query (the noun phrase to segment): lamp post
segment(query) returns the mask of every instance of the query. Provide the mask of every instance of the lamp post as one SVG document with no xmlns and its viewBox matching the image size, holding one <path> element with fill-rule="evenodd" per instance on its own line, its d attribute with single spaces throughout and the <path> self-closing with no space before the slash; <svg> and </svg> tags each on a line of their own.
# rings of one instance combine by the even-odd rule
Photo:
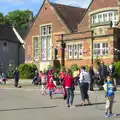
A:
<svg viewBox="0 0 120 120">
<path fill-rule="evenodd" d="M 63 39 L 64 35 L 62 33 L 61 35 L 61 62 L 62 66 L 64 66 L 64 62 L 65 52 L 65 43 Z"/>
</svg>

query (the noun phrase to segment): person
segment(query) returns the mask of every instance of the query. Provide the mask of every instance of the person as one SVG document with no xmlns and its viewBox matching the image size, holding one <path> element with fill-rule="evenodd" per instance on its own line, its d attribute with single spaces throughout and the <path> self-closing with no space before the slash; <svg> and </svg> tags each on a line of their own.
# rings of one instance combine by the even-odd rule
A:
<svg viewBox="0 0 120 120">
<path fill-rule="evenodd" d="M 55 84 L 53 83 L 53 79 L 51 78 L 48 84 L 47 83 L 46 89 L 49 89 L 50 100 L 52 97 L 52 93 L 54 89 L 55 88 L 56 88 Z"/>
<path fill-rule="evenodd" d="M 46 94 L 46 87 L 47 81 L 47 77 L 45 73 L 41 73 L 40 78 L 41 76 L 41 85 L 42 87 L 41 92 L 42 90 L 42 95 Z"/>
<path fill-rule="evenodd" d="M 109 66 L 108 68 L 110 77 L 113 84 L 116 85 L 116 80 L 114 79 L 115 69 L 114 63 L 112 62 Z"/>
<path fill-rule="evenodd" d="M 74 80 L 71 74 L 71 71 L 69 69 L 66 71 L 66 75 L 64 79 L 64 85 L 66 90 L 67 96 L 67 106 L 71 108 L 75 108 L 74 104 L 73 106 L 74 94 L 75 87 L 74 84 Z"/>
<path fill-rule="evenodd" d="M 73 76 L 75 84 L 75 85 L 79 84 L 79 74 L 80 72 L 78 68 L 77 67 L 73 73 Z"/>
<path fill-rule="evenodd" d="M 61 71 L 63 72 L 60 72 L 60 76 L 59 77 L 62 88 L 63 86 L 64 92 L 64 101 L 67 97 L 67 95 L 64 83 L 65 78 L 66 74 L 65 71 Z"/>
<path fill-rule="evenodd" d="M 112 113 L 113 104 L 114 102 L 115 92 L 115 88 L 112 83 L 109 75 L 107 76 L 106 77 L 107 81 L 106 82 L 103 86 L 103 87 L 105 91 L 106 100 L 105 111 L 105 117 L 115 116 L 116 115 Z"/>
<path fill-rule="evenodd" d="M 19 79 L 19 72 L 17 67 L 16 70 L 14 72 L 14 87 L 18 87 Z"/>
<path fill-rule="evenodd" d="M 84 66 L 82 67 L 81 68 L 80 77 L 79 82 L 80 80 L 80 89 L 82 101 L 81 105 L 84 106 L 85 104 L 85 100 L 87 100 L 88 104 L 91 104 L 89 100 L 88 90 L 89 88 L 90 78 L 89 74 L 86 70 Z"/>
<path fill-rule="evenodd" d="M 94 74 L 93 66 L 91 66 L 89 70 L 90 80 L 90 91 L 94 91 L 93 88 L 94 81 L 95 77 L 95 72 Z"/>
<path fill-rule="evenodd" d="M 107 66 L 103 63 L 105 62 L 102 62 L 100 68 L 100 76 L 103 83 L 102 86 L 106 81 L 106 77 L 108 73 Z"/>
</svg>

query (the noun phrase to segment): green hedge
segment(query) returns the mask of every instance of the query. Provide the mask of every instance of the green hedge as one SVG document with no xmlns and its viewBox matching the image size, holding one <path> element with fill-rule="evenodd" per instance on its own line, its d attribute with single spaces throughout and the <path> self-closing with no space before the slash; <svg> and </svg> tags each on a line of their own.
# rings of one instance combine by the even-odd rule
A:
<svg viewBox="0 0 120 120">
<path fill-rule="evenodd" d="M 20 79 L 33 79 L 33 78 L 35 74 L 35 70 L 37 70 L 37 69 L 36 65 L 32 64 L 28 64 L 24 63 L 26 64 L 20 64 L 18 68 L 20 76 Z"/>
</svg>

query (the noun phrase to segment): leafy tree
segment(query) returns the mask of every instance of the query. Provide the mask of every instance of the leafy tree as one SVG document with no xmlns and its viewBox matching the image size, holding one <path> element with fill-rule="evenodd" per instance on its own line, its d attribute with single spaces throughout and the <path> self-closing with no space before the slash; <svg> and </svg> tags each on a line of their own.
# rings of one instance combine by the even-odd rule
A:
<svg viewBox="0 0 120 120">
<path fill-rule="evenodd" d="M 3 14 L 3 13 L 0 12 L 0 24 L 11 24 L 9 22 Z"/>
<path fill-rule="evenodd" d="M 15 10 L 11 12 L 10 12 L 5 16 L 6 18 L 10 23 L 12 25 L 17 29 L 21 29 L 19 28 L 23 29 L 28 28 L 29 24 L 29 20 L 33 18 L 33 14 L 32 11 L 28 10 L 21 11 L 19 10 Z"/>
</svg>

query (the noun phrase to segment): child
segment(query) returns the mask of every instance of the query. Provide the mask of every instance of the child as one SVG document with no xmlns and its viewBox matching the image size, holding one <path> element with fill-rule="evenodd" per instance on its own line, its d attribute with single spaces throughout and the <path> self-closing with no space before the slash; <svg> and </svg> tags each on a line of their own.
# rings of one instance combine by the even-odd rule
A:
<svg viewBox="0 0 120 120">
<path fill-rule="evenodd" d="M 52 98 L 52 92 L 55 87 L 56 89 L 56 87 L 53 82 L 53 79 L 50 79 L 50 82 L 47 84 L 46 89 L 47 89 L 48 87 L 49 91 L 50 98 Z"/>
<path fill-rule="evenodd" d="M 46 89 L 45 89 L 47 82 L 47 77 L 45 73 L 41 73 L 41 82 L 42 88 L 41 92 L 42 90 L 42 95 L 46 94 Z"/>
<path fill-rule="evenodd" d="M 106 93 L 106 100 L 105 113 L 105 117 L 116 116 L 116 115 L 112 113 L 113 104 L 114 100 L 115 91 L 114 88 L 115 88 L 112 83 L 110 77 L 111 76 L 108 76 L 106 77 L 107 81 L 103 86 L 104 89 Z"/>
</svg>

